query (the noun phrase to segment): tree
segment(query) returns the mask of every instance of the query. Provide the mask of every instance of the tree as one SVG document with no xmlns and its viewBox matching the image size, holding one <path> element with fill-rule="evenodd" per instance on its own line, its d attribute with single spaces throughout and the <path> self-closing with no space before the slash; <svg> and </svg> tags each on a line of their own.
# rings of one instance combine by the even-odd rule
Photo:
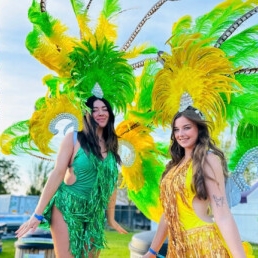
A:
<svg viewBox="0 0 258 258">
<path fill-rule="evenodd" d="M 31 185 L 29 187 L 27 191 L 27 195 L 40 195 L 47 180 L 49 174 L 53 168 L 53 162 L 43 160 L 38 163 L 34 164 L 34 170 L 29 172 L 31 181 Z"/>
<path fill-rule="evenodd" d="M 17 190 L 18 183 L 20 182 L 20 178 L 18 174 L 17 175 L 18 167 L 14 162 L 13 160 L 6 160 L 5 158 L 1 158 L 0 161 L 0 194 L 10 194 L 11 192 L 11 190 Z"/>
</svg>

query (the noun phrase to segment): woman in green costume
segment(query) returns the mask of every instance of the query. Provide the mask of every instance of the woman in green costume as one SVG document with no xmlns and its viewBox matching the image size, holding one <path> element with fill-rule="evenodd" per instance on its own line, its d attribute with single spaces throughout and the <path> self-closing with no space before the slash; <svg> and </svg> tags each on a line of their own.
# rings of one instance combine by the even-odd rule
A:
<svg viewBox="0 0 258 258">
<path fill-rule="evenodd" d="M 17 237 L 21 237 L 30 230 L 33 232 L 39 226 L 45 227 L 50 225 L 56 257 L 65 258 L 98 257 L 100 252 L 106 245 L 104 234 L 105 219 L 106 221 L 105 211 L 107 208 L 107 218 L 108 224 L 120 233 L 127 233 L 114 219 L 114 215 L 116 195 L 116 186 L 118 174 L 118 170 L 117 166 L 120 162 L 120 158 L 118 154 L 118 141 L 114 129 L 114 123 L 115 119 L 114 114 L 108 101 L 103 98 L 93 96 L 88 99 L 86 105 L 90 108 L 91 113 L 87 112 L 84 117 L 84 129 L 76 134 L 72 132 L 67 134 L 61 144 L 56 161 L 55 167 L 51 173 L 42 193 L 38 204 L 32 217 L 17 230 Z"/>
</svg>

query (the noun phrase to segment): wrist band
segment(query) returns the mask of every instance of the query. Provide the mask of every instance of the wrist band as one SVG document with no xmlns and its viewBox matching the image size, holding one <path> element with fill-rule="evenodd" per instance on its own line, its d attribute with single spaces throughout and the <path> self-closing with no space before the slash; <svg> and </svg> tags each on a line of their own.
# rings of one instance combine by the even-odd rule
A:
<svg viewBox="0 0 258 258">
<path fill-rule="evenodd" d="M 149 248 L 149 252 L 159 258 L 165 258 L 165 257 L 159 254 L 151 248 Z"/>
<path fill-rule="evenodd" d="M 32 215 L 38 220 L 41 222 L 43 221 L 44 217 L 43 215 L 39 215 L 35 213 Z"/>
<path fill-rule="evenodd" d="M 149 248 L 149 252 L 154 255 L 155 255 L 159 254 L 151 248 Z"/>
</svg>

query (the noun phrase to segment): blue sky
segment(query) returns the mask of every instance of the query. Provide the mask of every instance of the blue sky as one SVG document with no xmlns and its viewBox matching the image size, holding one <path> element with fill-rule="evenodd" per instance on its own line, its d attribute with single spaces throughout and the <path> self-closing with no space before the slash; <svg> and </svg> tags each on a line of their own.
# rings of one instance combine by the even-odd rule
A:
<svg viewBox="0 0 258 258">
<path fill-rule="evenodd" d="M 37 98 L 45 95 L 46 89 L 42 84 L 41 80 L 46 74 L 53 73 L 31 56 L 25 46 L 25 39 L 32 27 L 27 17 L 27 12 L 32 0 L 26 0 L 18 1 L 16 0 L 0 0 L 0 8 L 1 12 L 0 19 L 0 132 L 12 124 L 19 121 L 29 119 L 33 111 L 34 103 Z M 182 0 L 178 1 L 168 1 L 146 23 L 133 43 L 150 41 L 164 51 L 166 49 L 165 42 L 170 36 L 171 27 L 174 22 L 183 15 L 188 14 L 192 15 L 194 18 L 210 10 L 221 1 L 211 0 Z M 122 8 L 126 10 L 118 19 L 119 30 L 119 36 L 117 44 L 120 46 L 126 41 L 137 25 L 147 12 L 156 2 L 155 0 L 120 0 Z M 47 9 L 54 17 L 58 18 L 69 27 L 69 33 L 72 35 L 78 35 L 78 30 L 69 0 L 47 0 Z M 8 159 L 15 160 L 25 178 L 28 170 L 31 170 L 32 164 L 35 160 L 29 157 L 24 157 L 4 156 Z M 90 13 L 93 20 L 98 17 L 100 5 L 102 7 L 102 1 L 96 0 L 92 2 L 92 8 Z"/>
</svg>

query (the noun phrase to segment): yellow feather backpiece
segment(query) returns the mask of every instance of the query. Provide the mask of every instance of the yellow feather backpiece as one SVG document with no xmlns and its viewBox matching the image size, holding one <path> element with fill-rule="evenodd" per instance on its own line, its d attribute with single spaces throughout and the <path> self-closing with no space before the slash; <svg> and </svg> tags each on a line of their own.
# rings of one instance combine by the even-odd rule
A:
<svg viewBox="0 0 258 258">
<path fill-rule="evenodd" d="M 124 160 L 121 172 L 123 177 L 123 180 L 120 187 L 125 187 L 125 185 L 131 190 L 138 191 L 141 189 L 144 183 L 144 178 L 142 172 L 143 169 L 142 164 L 142 160 L 147 153 L 155 149 L 153 138 L 149 135 L 151 130 L 147 127 L 129 120 L 125 120 L 118 125 L 116 129 L 116 133 L 119 138 L 120 151 L 122 147 L 124 152 L 122 157 L 122 161 Z M 127 151 L 124 150 L 127 149 Z"/>
<path fill-rule="evenodd" d="M 159 222 L 163 209 L 159 197 L 159 183 L 164 166 L 162 155 L 158 150 L 153 138 L 150 133 L 152 132 L 151 128 L 129 119 L 119 123 L 116 129 L 116 133 L 119 138 L 119 151 L 122 161 L 122 165 L 120 170 L 122 175 L 122 181 L 119 188 L 127 188 L 128 198 L 133 201 L 136 206 L 141 210 L 146 217 L 156 222 Z"/>
<path fill-rule="evenodd" d="M 48 146 L 50 141 L 57 132 L 55 128 L 56 124 L 62 119 L 68 119 L 72 121 L 76 124 L 77 122 L 77 128 L 74 129 L 78 131 L 82 130 L 82 118 L 83 116 L 79 108 L 76 104 L 71 102 L 65 95 L 61 95 L 56 98 L 46 98 L 46 107 L 34 112 L 29 122 L 29 126 L 30 130 L 29 131 L 31 138 L 35 143 L 39 149 L 43 154 L 47 154 L 55 152 Z"/>
<path fill-rule="evenodd" d="M 156 118 L 162 121 L 163 126 L 169 125 L 173 116 L 178 112 L 180 104 L 180 99 L 183 93 L 189 93 L 193 100 L 193 106 L 201 111 L 204 115 L 206 120 L 211 121 L 211 125 L 216 129 L 215 134 L 218 134 L 225 126 L 225 108 L 224 101 L 229 102 L 231 93 L 239 90 L 241 87 L 234 77 L 235 69 L 223 51 L 217 48 L 208 45 L 209 41 L 200 39 L 200 35 L 196 33 L 191 35 L 181 35 L 177 42 L 173 42 L 173 37 L 171 40 L 174 44 L 170 43 L 171 50 L 171 54 L 164 53 L 161 58 L 164 60 L 164 68 L 159 71 L 156 77 L 153 90 L 153 107 L 157 114 Z"/>
</svg>

